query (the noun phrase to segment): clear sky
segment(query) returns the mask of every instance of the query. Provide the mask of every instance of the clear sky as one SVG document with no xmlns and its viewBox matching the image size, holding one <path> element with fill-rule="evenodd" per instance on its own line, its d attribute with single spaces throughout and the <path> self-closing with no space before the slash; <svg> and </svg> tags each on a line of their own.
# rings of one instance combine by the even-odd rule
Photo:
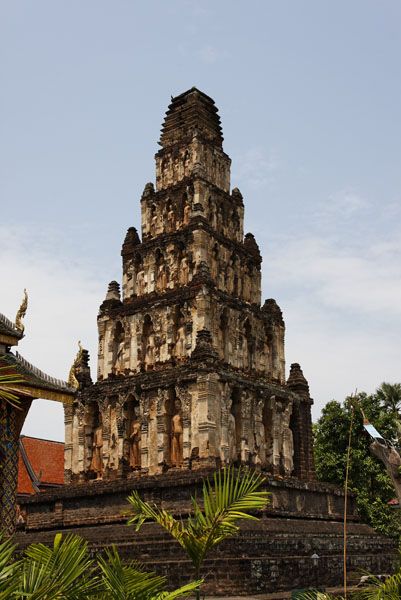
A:
<svg viewBox="0 0 401 600">
<path fill-rule="evenodd" d="M 219 108 L 225 137 L 224 149 L 232 158 L 232 185 L 241 188 L 246 205 L 246 230 L 254 232 L 263 254 L 263 296 L 275 298 L 285 313 L 287 366 L 299 361 L 309 381 L 317 415 L 322 406 L 333 398 L 341 400 L 356 388 L 371 392 L 383 381 L 401 381 L 401 119 L 401 3 L 397 0 L 276 0 L 175 0 L 121 1 L 86 0 L 65 2 L 36 0 L 0 3 L 0 253 L 1 311 L 13 319 L 26 286 L 31 296 L 26 322 L 26 337 L 18 347 L 22 355 L 47 373 L 66 379 L 79 338 L 90 351 L 93 376 L 96 372 L 97 335 L 96 314 L 110 280 L 121 279 L 120 249 L 127 227 L 139 224 L 139 199 L 146 182 L 154 180 L 154 160 L 161 123 L 170 98 L 195 85 L 214 98 Z M 43 401 L 35 403 L 23 432 L 53 439 L 63 439 L 62 407 Z"/>
</svg>

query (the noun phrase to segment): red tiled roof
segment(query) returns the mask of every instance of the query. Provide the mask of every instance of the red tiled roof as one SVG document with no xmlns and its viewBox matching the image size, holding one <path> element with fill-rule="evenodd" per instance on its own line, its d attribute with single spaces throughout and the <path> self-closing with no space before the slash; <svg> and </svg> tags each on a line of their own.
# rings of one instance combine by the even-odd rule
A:
<svg viewBox="0 0 401 600">
<path fill-rule="evenodd" d="M 20 440 L 28 462 L 28 464 L 25 463 L 23 455 L 19 451 L 18 476 L 18 481 L 17 494 L 31 494 L 36 492 L 32 482 L 32 478 L 41 491 L 49 486 L 56 486 L 64 484 L 64 443 L 46 440 L 25 436 L 21 436 Z"/>
<path fill-rule="evenodd" d="M 398 506 L 399 504 L 399 503 L 398 499 L 394 498 L 395 499 L 390 500 L 387 504 L 391 506 Z"/>
</svg>

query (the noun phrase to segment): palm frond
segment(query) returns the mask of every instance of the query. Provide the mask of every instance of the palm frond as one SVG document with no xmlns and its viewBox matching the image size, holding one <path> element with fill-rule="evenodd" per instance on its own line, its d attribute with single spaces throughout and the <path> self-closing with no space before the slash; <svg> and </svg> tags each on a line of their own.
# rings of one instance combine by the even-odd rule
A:
<svg viewBox="0 0 401 600">
<path fill-rule="evenodd" d="M 110 549 L 106 550 L 105 555 L 98 557 L 98 565 L 100 569 L 102 577 L 102 588 L 106 593 L 106 597 L 112 600 L 130 600 L 135 598 L 137 600 L 145 600 L 160 592 L 166 581 L 164 577 L 158 576 L 152 572 L 144 572 L 138 563 L 134 562 L 123 564 L 115 546 Z"/>
<path fill-rule="evenodd" d="M 16 572 L 19 566 L 19 561 L 13 561 L 13 555 L 15 550 L 15 546 L 10 539 L 3 539 L 3 537 L 0 533 L 0 600 L 5 600 L 11 597 L 17 586 Z"/>
<path fill-rule="evenodd" d="M 166 578 L 155 574 L 154 572 L 145 572 L 142 565 L 135 561 L 127 563 L 123 563 L 117 550 L 114 546 L 110 549 L 106 550 L 103 556 L 98 557 L 98 565 L 101 571 L 102 581 L 100 599 L 105 600 L 170 600 L 187 595 L 197 588 L 201 582 L 193 582 L 171 592 L 161 591 L 166 583 Z"/>
<path fill-rule="evenodd" d="M 401 570 L 399 572 L 386 579 L 384 582 L 375 577 L 372 576 L 372 584 L 367 588 L 357 592 L 354 597 L 358 600 L 398 600 L 401 596 Z"/>
<path fill-rule="evenodd" d="M 204 559 L 210 549 L 239 530 L 237 523 L 239 519 L 256 519 L 255 515 L 249 514 L 253 511 L 262 510 L 267 506 L 269 493 L 259 489 L 264 481 L 264 477 L 254 471 L 243 469 L 236 470 L 231 467 L 216 472 L 213 477 L 213 481 L 206 480 L 203 485 L 203 496 L 202 507 L 195 498 L 191 498 L 193 510 L 186 523 L 177 520 L 170 513 L 142 500 L 136 491 L 128 499 L 134 510 L 134 514 L 128 523 L 135 524 L 137 531 L 147 519 L 156 522 L 172 535 L 185 550 L 193 563 L 197 574 Z"/>
<path fill-rule="evenodd" d="M 200 588 L 200 587 L 204 580 L 198 580 L 185 585 L 173 591 L 169 592 L 162 592 L 155 596 L 154 596 L 152 600 L 174 600 L 179 597 L 186 597 L 196 590 Z"/>
<path fill-rule="evenodd" d="M 89 557 L 86 542 L 77 536 L 69 535 L 63 540 L 61 534 L 55 536 L 54 547 L 50 548 L 42 544 L 33 544 L 29 546 L 21 563 L 20 582 L 17 598 L 33 600 L 80 600 L 96 590 L 98 586 L 98 579 L 93 570 L 93 562 Z"/>
</svg>

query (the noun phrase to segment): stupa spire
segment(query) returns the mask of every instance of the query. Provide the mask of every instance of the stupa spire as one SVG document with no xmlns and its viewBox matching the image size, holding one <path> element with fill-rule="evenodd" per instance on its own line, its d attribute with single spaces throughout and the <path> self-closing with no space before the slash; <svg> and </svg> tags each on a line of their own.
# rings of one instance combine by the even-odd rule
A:
<svg viewBox="0 0 401 600">
<path fill-rule="evenodd" d="M 223 140 L 221 122 L 215 102 L 207 95 L 194 87 L 179 95 L 173 98 L 166 113 L 165 119 L 161 129 L 160 145 L 164 148 L 179 143 L 187 143 L 192 139 L 194 135 L 198 135 L 203 138 L 221 148 Z"/>
</svg>

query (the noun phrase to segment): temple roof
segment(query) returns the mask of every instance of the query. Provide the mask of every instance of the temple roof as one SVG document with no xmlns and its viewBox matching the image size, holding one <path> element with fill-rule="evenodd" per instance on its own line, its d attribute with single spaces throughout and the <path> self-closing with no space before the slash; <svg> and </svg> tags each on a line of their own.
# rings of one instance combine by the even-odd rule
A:
<svg viewBox="0 0 401 600">
<path fill-rule="evenodd" d="M 14 372 L 22 375 L 24 379 L 23 383 L 18 384 L 18 389 L 21 390 L 21 394 L 37 398 L 42 398 L 61 401 L 68 401 L 71 397 L 75 395 L 76 390 L 68 385 L 65 381 L 51 377 L 27 361 L 17 352 L 9 352 L 0 357 L 0 366 L 10 366 L 10 372 Z"/>
<path fill-rule="evenodd" d="M 31 494 L 52 487 L 59 486 L 64 484 L 64 443 L 40 439 L 23 435 L 20 438 L 19 445 L 18 483 L 17 494 Z"/>
<path fill-rule="evenodd" d="M 13 345 L 17 344 L 19 340 L 23 337 L 23 331 L 19 330 L 13 322 L 0 312 L 0 342 L 7 343 L 5 344 Z"/>
<path fill-rule="evenodd" d="M 220 148 L 222 147 L 223 138 L 220 118 L 218 114 L 218 110 L 213 99 L 194 87 L 189 90 L 173 98 L 168 108 L 161 131 L 160 144 L 163 148 L 170 145 L 182 142 L 186 143 L 191 140 L 195 133 L 206 139 Z"/>
</svg>

